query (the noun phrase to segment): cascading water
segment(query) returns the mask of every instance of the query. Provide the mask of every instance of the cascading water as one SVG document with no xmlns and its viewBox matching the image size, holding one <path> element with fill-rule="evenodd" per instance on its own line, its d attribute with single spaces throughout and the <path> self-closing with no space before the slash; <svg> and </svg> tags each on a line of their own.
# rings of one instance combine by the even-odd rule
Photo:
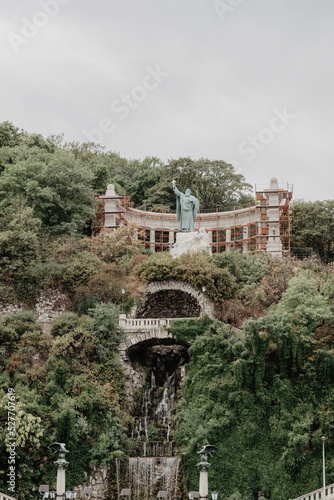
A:
<svg viewBox="0 0 334 500">
<path fill-rule="evenodd" d="M 133 440 L 133 455 L 129 460 L 127 485 L 131 490 L 131 499 L 136 500 L 155 500 L 158 490 L 167 491 L 168 500 L 182 500 L 186 498 L 183 488 L 179 456 L 175 456 L 175 447 L 172 439 L 173 433 L 173 415 L 178 390 L 181 380 L 181 367 L 184 362 L 184 349 L 180 346 L 156 346 L 145 351 L 145 356 L 140 359 L 142 365 L 146 366 L 147 372 L 146 383 L 143 388 L 141 402 L 137 410 L 131 432 L 131 436 Z"/>
</svg>

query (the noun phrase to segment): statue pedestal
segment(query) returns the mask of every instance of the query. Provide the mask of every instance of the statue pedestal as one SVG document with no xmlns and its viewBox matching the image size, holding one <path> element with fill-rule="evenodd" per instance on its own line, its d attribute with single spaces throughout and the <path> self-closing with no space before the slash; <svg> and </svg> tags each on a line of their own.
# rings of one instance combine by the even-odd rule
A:
<svg viewBox="0 0 334 500">
<path fill-rule="evenodd" d="M 180 256 L 188 251 L 193 252 L 204 251 L 211 255 L 211 249 L 210 245 L 209 236 L 205 229 L 200 229 L 199 231 L 191 232 L 180 232 L 176 234 L 176 242 L 170 250 L 170 254 L 175 258 Z"/>
<path fill-rule="evenodd" d="M 208 491 L 208 472 L 210 465 L 209 463 L 205 461 L 206 462 L 200 462 L 198 465 L 199 471 L 200 471 L 199 490 L 200 499 L 206 500 L 209 498 Z"/>
</svg>

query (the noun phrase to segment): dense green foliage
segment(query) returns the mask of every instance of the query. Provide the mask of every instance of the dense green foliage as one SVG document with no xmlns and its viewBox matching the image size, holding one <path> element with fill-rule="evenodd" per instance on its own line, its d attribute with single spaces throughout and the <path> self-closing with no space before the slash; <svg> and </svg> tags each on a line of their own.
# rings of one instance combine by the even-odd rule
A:
<svg viewBox="0 0 334 500">
<path fill-rule="evenodd" d="M 325 262 L 332 262 L 334 259 L 334 201 L 330 200 L 307 202 L 303 200 L 295 200 L 292 205 L 291 210 L 291 246 L 295 248 L 296 253 L 303 251 L 306 256 L 313 252 Z M 301 247 L 301 251 L 297 249 Z"/>
<path fill-rule="evenodd" d="M 104 152 L 102 147 L 93 143 L 64 142 L 63 135 L 51 136 L 45 139 L 40 134 L 31 134 L 19 129 L 9 122 L 3 122 L 0 126 L 0 300 L 12 299 L 23 302 L 30 307 L 41 289 L 59 282 L 73 293 L 80 285 L 86 285 L 92 276 L 93 259 L 83 252 L 91 250 L 90 244 L 83 245 L 80 238 L 91 234 L 96 211 L 96 196 L 106 189 L 108 183 L 114 183 L 120 195 L 125 189 L 136 206 L 169 211 L 175 208 L 175 196 L 171 187 L 171 180 L 175 178 L 181 190 L 190 187 L 201 202 L 202 209 L 214 209 L 219 205 L 221 209 L 231 209 L 236 205 L 252 202 L 249 192 L 250 187 L 242 175 L 236 174 L 232 166 L 221 161 L 211 161 L 203 159 L 196 161 L 186 158 L 171 160 L 165 164 L 156 158 L 146 158 L 142 161 L 125 159 L 113 152 Z M 139 247 L 125 227 L 122 234 L 111 240 L 103 252 L 100 248 L 96 250 L 99 257 L 114 262 L 122 252 L 126 255 L 130 246 Z M 54 256 L 54 250 L 60 247 L 70 235 L 74 255 L 69 263 L 61 262 Z M 87 291 L 82 291 L 81 298 L 85 295 L 86 306 L 82 309 L 77 295 L 76 302 L 78 310 L 84 310 L 98 298 L 92 299 Z M 81 276 L 79 270 L 81 261 L 83 265 Z M 101 270 L 98 264 L 95 271 Z"/>
<path fill-rule="evenodd" d="M 169 280 L 184 281 L 200 289 L 205 285 L 207 295 L 213 300 L 218 302 L 225 298 L 231 298 L 237 289 L 235 279 L 228 270 L 217 267 L 210 259 L 207 254 L 203 253 L 193 254 L 190 253 L 184 254 L 178 258 L 173 259 L 169 253 L 157 253 L 137 266 L 137 271 L 141 279 L 146 282 Z"/>
<path fill-rule="evenodd" d="M 190 489 L 195 489 L 198 479 L 196 451 L 205 443 L 215 444 L 220 450 L 211 459 L 210 484 L 225 498 L 234 496 L 244 499 L 255 499 L 261 490 L 267 498 L 278 500 L 291 498 L 318 488 L 321 484 L 322 463 L 321 458 L 321 436 L 325 433 L 328 439 L 327 464 L 332 463 L 334 457 L 329 445 L 334 440 L 333 429 L 334 420 L 330 409 L 333 403 L 334 361 L 333 352 L 322 339 L 316 340 L 314 336 L 317 327 L 327 321 L 333 322 L 332 306 L 305 275 L 293 279 L 278 306 L 261 318 L 250 320 L 245 323 L 243 332 L 218 322 L 208 327 L 202 323 L 202 335 L 196 337 L 189 350 L 191 361 L 179 413 L 179 426 L 178 439 L 184 453 L 184 461 Z M 327 472 L 327 485 L 334 481 L 334 476 L 329 466 Z"/>
<path fill-rule="evenodd" d="M 78 317 L 75 313 L 66 313 L 58 317 L 51 326 L 51 334 L 45 333 L 35 319 L 35 314 L 29 311 L 10 315 L 0 319 L 1 355 L 0 393 L 2 402 L 0 406 L 1 435 L 0 444 L 0 470 L 7 470 L 7 455 L 5 447 L 9 436 L 6 428 L 8 395 L 11 388 L 15 388 L 16 418 L 16 457 L 17 485 L 16 496 L 23 499 L 36 498 L 38 485 L 55 482 L 55 470 L 47 446 L 52 442 L 65 442 L 69 453 L 70 468 L 67 472 L 67 489 L 77 484 L 83 484 L 91 463 L 103 464 L 113 456 L 121 456 L 127 453 L 127 441 L 126 432 L 128 417 L 125 411 L 125 397 L 124 378 L 117 352 L 117 347 L 122 337 L 118 324 L 119 309 L 115 306 L 101 303 L 89 311 L 90 315 Z M 6 491 L 6 478 L 2 476 L 0 480 L 0 491 Z"/>
<path fill-rule="evenodd" d="M 198 320 L 174 321 L 170 329 L 180 343 L 190 345 L 186 382 L 176 415 L 178 443 L 189 488 L 198 490 L 197 451 L 208 442 L 216 444 L 220 450 L 211 459 L 210 482 L 223 499 L 257 499 L 259 490 L 272 500 L 285 500 L 317 488 L 321 483 L 321 434 L 327 437 L 327 482 L 333 482 L 333 412 L 334 352 L 333 348 L 334 280 L 333 267 L 312 259 L 304 262 L 235 253 L 185 255 L 176 259 L 165 253 L 151 255 L 135 237 L 134 227 L 128 225 L 111 234 L 91 235 L 91 222 L 95 212 L 94 197 L 112 181 L 120 194 L 125 188 L 137 207 L 170 211 L 176 203 L 170 180 L 175 179 L 180 190 L 190 187 L 201 202 L 201 208 L 226 210 L 252 201 L 246 180 L 225 162 L 183 158 L 162 163 L 159 159 L 127 160 L 92 143 L 65 143 L 62 136 L 43 137 L 37 134 L 29 134 L 6 122 L 0 125 L 0 303 L 11 302 L 33 307 L 40 290 L 57 287 L 68 295 L 73 310 L 57 317 L 49 327 L 37 323 L 35 311 L 26 310 L 0 318 L 0 472 L 6 471 L 8 389 L 15 388 L 17 421 L 18 498 L 35 499 L 39 483 L 54 483 L 55 471 L 47 445 L 54 441 L 65 442 L 69 450 L 68 488 L 85 483 L 90 464 L 102 464 L 128 453 L 126 393 L 117 347 L 122 339 L 118 318 L 124 288 L 124 308 L 126 312 L 136 303 L 147 282 L 171 279 L 188 283 L 199 290 L 205 285 L 207 297 L 215 303 L 217 320 L 204 316 Z M 333 201 L 309 202 L 298 201 L 293 204 L 291 227 L 293 246 L 310 247 L 326 262 L 333 261 Z M 6 477 L 1 473 L 0 490 L 6 491 Z"/>
</svg>

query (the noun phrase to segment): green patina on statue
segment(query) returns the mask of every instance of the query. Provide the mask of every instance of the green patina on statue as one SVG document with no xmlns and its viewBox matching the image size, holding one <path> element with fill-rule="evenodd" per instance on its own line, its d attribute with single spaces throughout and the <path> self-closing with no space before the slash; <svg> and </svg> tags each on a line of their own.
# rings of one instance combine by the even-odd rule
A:
<svg viewBox="0 0 334 500">
<path fill-rule="evenodd" d="M 180 232 L 195 232 L 195 219 L 197 214 L 199 210 L 199 200 L 195 197 L 191 195 L 191 190 L 187 189 L 185 193 L 181 193 L 177 188 L 175 179 L 172 182 L 174 192 L 176 195 L 176 214 L 177 218 L 180 222 Z"/>
</svg>

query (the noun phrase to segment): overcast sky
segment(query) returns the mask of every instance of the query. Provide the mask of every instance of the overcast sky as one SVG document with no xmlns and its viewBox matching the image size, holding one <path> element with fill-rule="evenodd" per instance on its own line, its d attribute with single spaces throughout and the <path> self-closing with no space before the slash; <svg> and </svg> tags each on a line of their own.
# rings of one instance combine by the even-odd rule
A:
<svg viewBox="0 0 334 500">
<path fill-rule="evenodd" d="M 0 121 L 10 120 L 17 127 L 46 136 L 63 132 L 68 141 L 94 140 L 127 158 L 159 157 L 164 160 L 181 157 L 220 159 L 232 163 L 250 184 L 268 184 L 271 177 L 276 176 L 281 184 L 293 184 L 295 197 L 307 200 L 334 199 L 333 143 L 334 139 L 334 72 L 333 63 L 334 41 L 334 0 L 24 0 L 0 0 L 1 10 L 0 26 L 2 39 L 1 72 L 2 103 Z"/>
</svg>

